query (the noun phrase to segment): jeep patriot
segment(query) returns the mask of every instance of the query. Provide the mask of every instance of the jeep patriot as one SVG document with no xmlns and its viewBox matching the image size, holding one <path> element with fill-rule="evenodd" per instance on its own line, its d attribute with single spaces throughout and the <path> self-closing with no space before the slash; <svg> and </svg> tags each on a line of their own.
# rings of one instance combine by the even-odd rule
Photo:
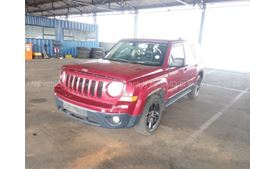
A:
<svg viewBox="0 0 275 169">
<path fill-rule="evenodd" d="M 123 39 L 116 44 L 107 54 L 103 59 L 92 59 L 86 63 L 66 65 L 62 66 L 61 70 L 59 83 L 54 88 L 57 108 L 69 116 L 85 123 L 108 128 L 127 128 L 135 126 L 136 131 L 146 135 L 150 135 L 158 128 L 164 109 L 185 95 L 194 98 L 198 96 L 204 73 L 195 50 L 193 44 L 184 40 L 164 40 L 142 39 Z"/>
</svg>

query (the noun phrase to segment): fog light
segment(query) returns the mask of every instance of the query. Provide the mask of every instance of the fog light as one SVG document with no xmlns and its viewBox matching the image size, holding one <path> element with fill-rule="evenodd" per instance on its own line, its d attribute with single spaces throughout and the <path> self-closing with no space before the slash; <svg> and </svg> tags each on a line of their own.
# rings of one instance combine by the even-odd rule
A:
<svg viewBox="0 0 275 169">
<path fill-rule="evenodd" d="M 113 115 L 112 120 L 115 124 L 118 124 L 120 122 L 120 118 L 118 116 L 114 116 Z"/>
</svg>

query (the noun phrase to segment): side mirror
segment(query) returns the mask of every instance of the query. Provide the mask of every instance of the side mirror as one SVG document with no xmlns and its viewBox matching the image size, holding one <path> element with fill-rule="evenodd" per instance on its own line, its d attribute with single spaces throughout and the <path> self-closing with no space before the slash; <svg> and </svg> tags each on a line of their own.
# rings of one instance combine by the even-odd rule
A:
<svg viewBox="0 0 275 169">
<path fill-rule="evenodd" d="M 184 65 L 184 58 L 175 58 L 171 66 L 174 67 L 183 67 Z"/>
</svg>

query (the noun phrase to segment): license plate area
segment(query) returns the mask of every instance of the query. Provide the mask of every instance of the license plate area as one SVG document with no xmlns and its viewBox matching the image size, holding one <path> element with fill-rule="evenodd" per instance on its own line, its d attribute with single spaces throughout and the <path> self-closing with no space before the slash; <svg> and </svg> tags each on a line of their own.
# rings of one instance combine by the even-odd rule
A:
<svg viewBox="0 0 275 169">
<path fill-rule="evenodd" d="M 80 109 L 72 105 L 65 102 L 63 104 L 63 108 L 67 110 L 71 113 L 77 116 L 86 117 L 87 117 L 87 112 Z"/>
</svg>

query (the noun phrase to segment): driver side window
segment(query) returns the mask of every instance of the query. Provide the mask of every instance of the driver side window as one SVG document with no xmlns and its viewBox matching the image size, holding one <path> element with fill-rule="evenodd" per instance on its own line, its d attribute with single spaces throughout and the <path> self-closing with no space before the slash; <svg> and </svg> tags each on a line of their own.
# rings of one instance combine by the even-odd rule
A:
<svg viewBox="0 0 275 169">
<path fill-rule="evenodd" d="M 184 48 L 183 50 L 183 45 L 175 45 L 177 46 L 173 46 L 171 52 L 171 54 L 168 60 L 168 62 L 169 66 L 173 66 L 175 64 L 173 64 L 175 59 L 185 59 Z"/>
</svg>

